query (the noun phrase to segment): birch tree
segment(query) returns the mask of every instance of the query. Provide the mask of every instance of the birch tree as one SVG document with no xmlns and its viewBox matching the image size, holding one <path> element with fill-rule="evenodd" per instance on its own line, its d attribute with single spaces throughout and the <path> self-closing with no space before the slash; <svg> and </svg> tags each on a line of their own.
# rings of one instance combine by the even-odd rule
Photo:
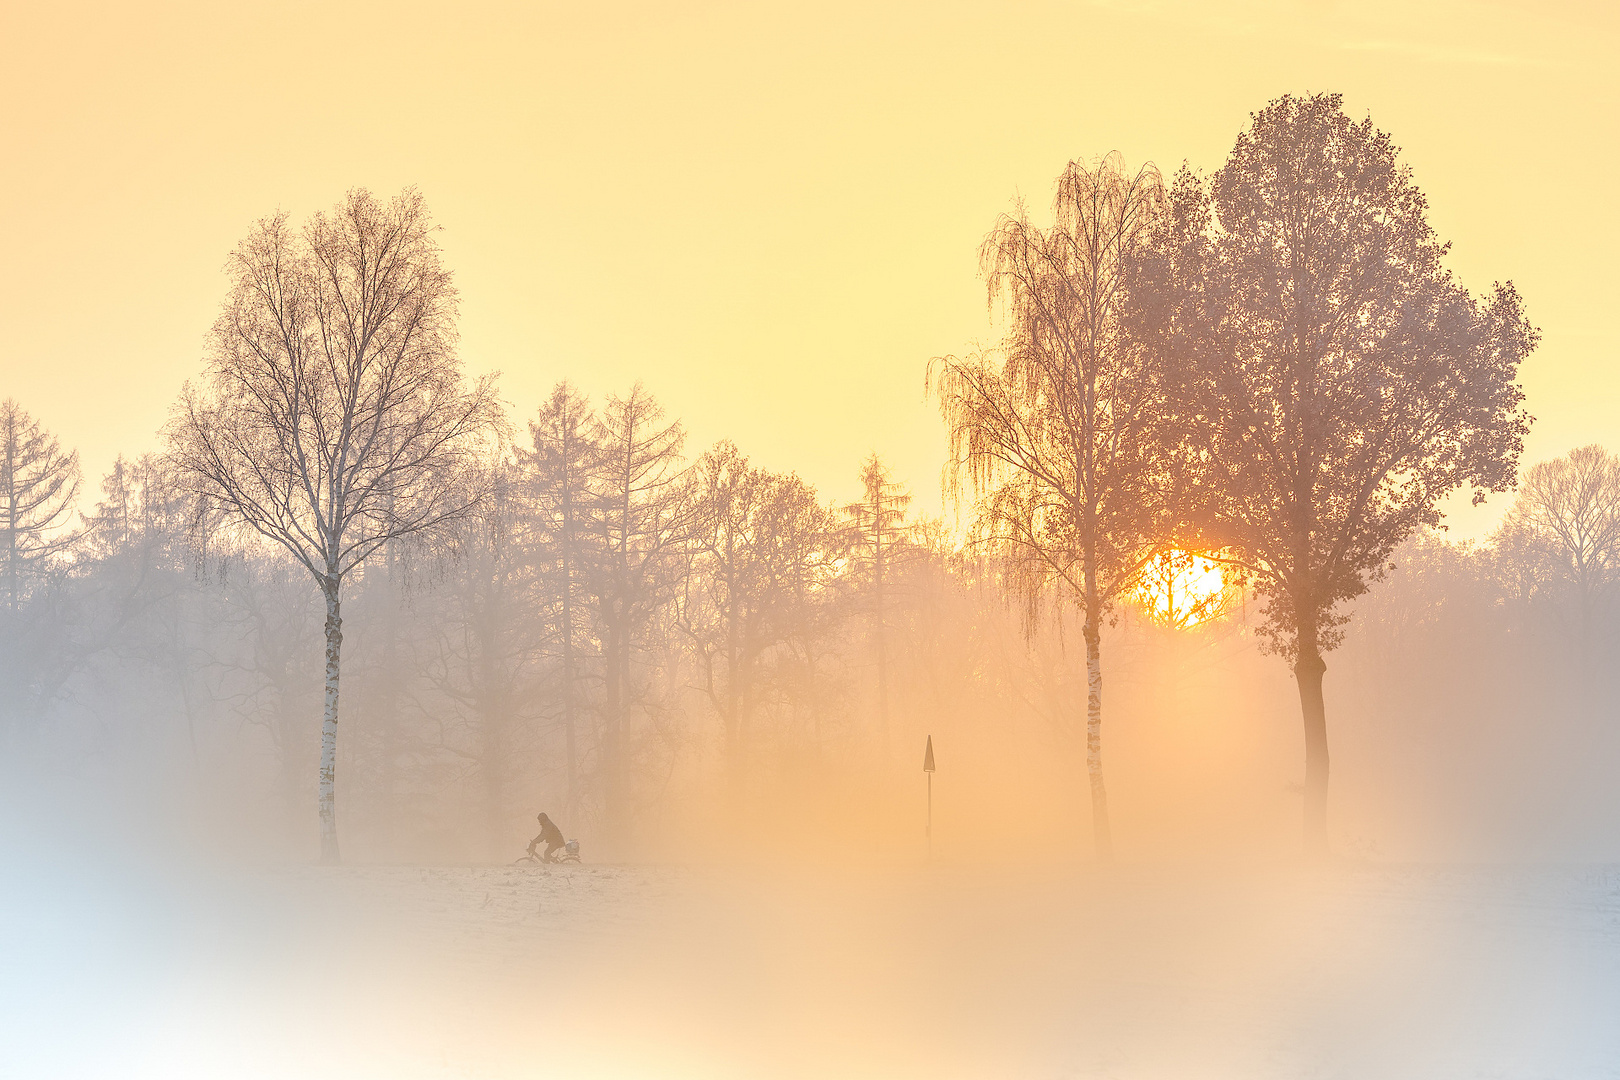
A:
<svg viewBox="0 0 1620 1080">
<path fill-rule="evenodd" d="M 4 586 L 6 607 L 14 612 L 23 599 L 31 576 L 50 560 L 65 551 L 75 539 L 70 529 L 80 478 L 77 452 L 63 452 L 56 439 L 11 398 L 0 403 L 0 582 Z"/>
<path fill-rule="evenodd" d="M 239 524 L 287 550 L 311 576 L 325 600 L 325 685 L 318 784 L 321 860 L 339 861 L 335 784 L 342 631 L 341 590 L 344 577 L 389 540 L 434 529 L 469 512 L 482 494 L 465 476 L 475 471 L 483 443 L 501 424 L 492 375 L 467 384 L 455 351 L 456 292 L 440 260 L 432 222 L 420 195 L 410 190 L 385 203 L 357 189 L 298 231 L 283 212 L 261 221 L 227 260 L 231 289 L 209 339 L 203 379 L 186 387 L 169 429 L 170 445 L 198 492 L 229 512 Z"/>
<path fill-rule="evenodd" d="M 1008 328 L 1000 351 L 936 359 L 929 376 L 950 436 L 946 486 L 957 492 L 965 479 L 975 493 L 975 538 L 998 549 L 1008 559 L 1009 579 L 1032 615 L 1052 589 L 1080 609 L 1087 664 L 1086 753 L 1097 856 L 1109 858 L 1111 839 L 1101 755 L 1102 687 L 1101 626 L 1109 611 L 1127 588 L 1154 540 L 1152 514 L 1158 491 L 1148 433 L 1158 414 L 1149 360 L 1120 330 L 1123 270 L 1131 253 L 1150 236 L 1164 205 L 1162 183 L 1151 165 L 1132 173 L 1115 154 L 1092 165 L 1073 161 L 1058 178 L 1052 226 L 1036 227 L 1022 205 L 998 221 L 981 247 L 980 260 L 993 312 L 1000 308 Z"/>
<path fill-rule="evenodd" d="M 1338 607 L 1383 574 L 1398 543 L 1439 519 L 1439 500 L 1465 487 L 1477 502 L 1511 484 L 1528 423 L 1515 373 L 1538 339 L 1510 282 L 1478 300 L 1453 280 L 1441 261 L 1447 249 L 1426 221 L 1427 204 L 1387 134 L 1343 114 L 1338 95 L 1278 98 L 1258 114 L 1207 186 L 1185 170 L 1173 190 L 1171 226 L 1137 269 L 1132 320 L 1166 357 L 1178 457 L 1196 474 L 1183 526 L 1195 546 L 1223 551 L 1267 603 L 1261 633 L 1293 665 L 1301 702 L 1305 739 L 1304 835 L 1307 851 L 1326 851 L 1329 760 L 1323 688 L 1324 654 L 1339 642 L 1346 617 Z"/>
</svg>

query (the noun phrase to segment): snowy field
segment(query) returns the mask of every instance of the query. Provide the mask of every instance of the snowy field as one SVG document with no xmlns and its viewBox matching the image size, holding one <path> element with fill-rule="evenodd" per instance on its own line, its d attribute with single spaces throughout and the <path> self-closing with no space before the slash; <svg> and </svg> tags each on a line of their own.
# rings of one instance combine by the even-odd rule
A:
<svg viewBox="0 0 1620 1080">
<path fill-rule="evenodd" d="M 33 1078 L 787 1077 L 1278 1078 L 1620 1078 L 1620 868 L 1119 868 L 1113 872 L 944 866 L 830 871 L 643 867 L 290 867 L 183 873 L 62 858 L 13 859 L 0 891 L 0 1075 Z"/>
</svg>

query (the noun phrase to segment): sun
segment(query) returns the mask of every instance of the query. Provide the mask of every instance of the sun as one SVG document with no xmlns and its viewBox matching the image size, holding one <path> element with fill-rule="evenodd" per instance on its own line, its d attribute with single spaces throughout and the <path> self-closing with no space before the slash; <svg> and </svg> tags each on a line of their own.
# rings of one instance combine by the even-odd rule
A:
<svg viewBox="0 0 1620 1080">
<path fill-rule="evenodd" d="M 1173 549 L 1158 554 L 1143 568 L 1132 594 L 1133 602 L 1151 621 L 1172 629 L 1191 629 L 1224 617 L 1230 605 L 1232 586 L 1223 564 L 1204 555 Z"/>
</svg>

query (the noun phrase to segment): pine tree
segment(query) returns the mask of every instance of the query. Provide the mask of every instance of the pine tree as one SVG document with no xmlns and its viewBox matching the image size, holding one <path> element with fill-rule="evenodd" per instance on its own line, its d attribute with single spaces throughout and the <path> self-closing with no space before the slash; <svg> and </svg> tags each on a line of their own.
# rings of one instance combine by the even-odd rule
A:
<svg viewBox="0 0 1620 1080">
<path fill-rule="evenodd" d="M 681 455 L 685 434 L 679 422 L 662 423 L 663 409 L 638 382 L 626 396 L 609 396 L 593 436 L 600 452 L 593 503 L 593 523 L 601 558 L 592 569 L 590 587 L 596 633 L 601 642 L 604 686 L 600 753 L 604 823 L 611 842 L 622 842 L 628 834 L 632 812 L 630 723 L 633 707 L 644 699 L 645 687 L 636 680 L 635 657 L 652 646 L 659 612 L 671 602 L 679 586 L 687 521 L 686 476 Z"/>
<path fill-rule="evenodd" d="M 0 404 L 0 581 L 7 609 L 15 611 L 26 596 L 32 581 L 52 559 L 67 550 L 75 538 L 69 529 L 80 482 L 78 452 L 62 452 L 57 441 L 11 398 Z"/>
<path fill-rule="evenodd" d="M 524 455 L 538 531 L 536 556 L 545 564 L 545 590 L 551 606 L 551 635 L 558 657 L 559 699 L 564 738 L 566 781 L 565 820 L 572 820 L 580 809 L 584 716 L 587 704 L 584 689 L 589 661 L 589 584 L 594 569 L 600 566 L 603 535 L 597 525 L 601 462 L 599 423 L 587 400 L 565 381 L 558 384 L 529 426 L 532 449 Z"/>
<path fill-rule="evenodd" d="M 901 484 L 893 481 L 879 456 L 874 451 L 863 465 L 861 472 L 863 499 L 846 507 L 854 525 L 854 541 L 869 597 L 876 679 L 880 744 L 886 759 L 890 749 L 889 686 L 888 661 L 889 652 L 887 606 L 892 566 L 898 547 L 905 535 L 905 516 L 912 497 Z"/>
</svg>

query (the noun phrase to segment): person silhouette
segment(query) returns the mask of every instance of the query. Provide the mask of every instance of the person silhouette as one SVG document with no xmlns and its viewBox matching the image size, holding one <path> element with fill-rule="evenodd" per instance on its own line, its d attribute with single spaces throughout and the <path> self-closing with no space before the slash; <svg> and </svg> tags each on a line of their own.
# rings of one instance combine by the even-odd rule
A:
<svg viewBox="0 0 1620 1080">
<path fill-rule="evenodd" d="M 535 855 L 537 846 L 543 843 L 547 846 L 541 857 L 546 862 L 553 862 L 553 853 L 559 848 L 564 846 L 566 842 L 561 831 L 543 811 L 537 817 L 542 831 L 528 844 L 528 852 L 531 856 Z"/>
</svg>

